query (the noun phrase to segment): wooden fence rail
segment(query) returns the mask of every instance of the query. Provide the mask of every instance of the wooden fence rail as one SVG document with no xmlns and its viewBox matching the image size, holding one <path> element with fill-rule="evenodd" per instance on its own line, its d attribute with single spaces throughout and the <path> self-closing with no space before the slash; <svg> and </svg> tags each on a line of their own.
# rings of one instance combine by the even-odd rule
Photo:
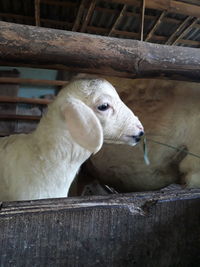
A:
<svg viewBox="0 0 200 267">
<path fill-rule="evenodd" d="M 25 25 L 14 24 L 5 22 L 0 22 L 0 65 L 28 65 L 46 68 L 63 69 L 78 72 L 82 72 L 109 75 L 132 78 L 159 78 L 194 81 L 200 81 L 200 56 L 199 49 L 183 47 L 169 46 L 154 44 L 127 39 L 110 38 L 106 37 L 44 28 Z"/>
</svg>

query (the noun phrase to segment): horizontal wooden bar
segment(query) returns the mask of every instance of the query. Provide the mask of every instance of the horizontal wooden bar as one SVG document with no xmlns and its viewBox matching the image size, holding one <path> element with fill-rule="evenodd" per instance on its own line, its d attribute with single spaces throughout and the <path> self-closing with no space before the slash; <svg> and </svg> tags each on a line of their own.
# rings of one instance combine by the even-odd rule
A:
<svg viewBox="0 0 200 267">
<path fill-rule="evenodd" d="M 17 132 L 19 131 L 9 132 L 1 132 L 0 130 L 0 137 L 11 136 L 9 135 L 18 134 L 24 133 L 22 134 L 27 134 L 33 131 L 23 131 Z"/>
<path fill-rule="evenodd" d="M 4 77 L 0 77 L 0 85 L 1 83 L 12 84 L 24 84 L 31 85 L 54 86 L 64 86 L 68 84 L 68 82 L 67 81 L 57 80 L 48 80 L 32 79 L 22 78 Z"/>
<path fill-rule="evenodd" d="M 27 115 L 23 115 L 7 114 L 0 114 L 0 120 L 22 120 L 31 121 L 29 120 L 34 121 L 39 121 L 41 118 L 41 116 L 35 116 Z"/>
<path fill-rule="evenodd" d="M 199 224 L 200 210 L 200 189 L 192 190 L 182 190 L 166 192 L 153 192 L 126 194 L 122 195 L 94 196 L 74 198 L 51 199 L 30 201 L 10 202 L 3 202 L 0 206 L 0 220 L 1 224 L 0 231 L 0 257 L 2 266 L 87 266 L 132 267 L 179 266 L 183 267 L 194 266 L 200 266 L 199 242 L 200 230 Z"/>
<path fill-rule="evenodd" d="M 1 96 L 0 94 L 0 103 L 23 103 L 32 104 L 47 105 L 52 102 L 52 101 L 48 99 L 44 99 L 30 98 L 17 97 Z"/>
<path fill-rule="evenodd" d="M 178 2 L 180 1 L 172 0 L 147 0 L 146 3 L 146 8 L 153 9 L 164 10 L 169 12 L 187 15 L 187 16 L 200 17 L 200 6 L 190 3 Z M 107 0 L 110 2 L 123 4 L 132 5 L 139 5 L 140 1 L 137 1 L 133 3 L 133 0 Z"/>
<path fill-rule="evenodd" d="M 5 13 L 0 13 L 0 17 L 6 18 L 9 19 L 13 19 L 26 20 L 32 22 L 30 23 L 34 23 L 34 19 L 33 17 L 15 14 Z M 42 19 L 41 17 L 40 21 L 52 25 L 58 25 L 63 27 L 66 26 L 70 28 L 74 25 L 71 23 L 69 23 L 65 21 L 61 21 L 46 19 Z M 87 31 L 91 32 L 95 32 L 97 34 L 108 34 L 110 30 L 110 29 L 106 28 L 87 25 Z M 114 34 L 125 36 L 135 39 L 139 39 L 139 33 L 127 31 L 118 30 L 114 30 Z M 152 41 L 156 40 L 160 41 L 164 41 L 168 39 L 167 38 L 166 36 L 155 35 L 155 33 L 152 37 Z M 181 21 L 172 18 L 164 17 L 163 19 L 163 23 L 164 21 L 177 24 L 181 23 Z M 111 9 L 96 7 L 95 10 L 99 10 L 103 12 L 109 12 L 113 13 L 114 12 L 119 13 L 119 11 Z M 126 17 L 127 16 L 134 16 L 139 17 L 140 15 L 136 13 L 132 12 L 125 12 Z M 145 20 L 147 19 L 151 19 L 151 20 L 156 18 L 155 16 L 145 15 Z M 182 43 L 184 44 L 185 43 L 181 38 L 178 42 L 178 43 Z M 194 27 L 198 27 L 198 24 L 195 24 Z M 188 46 L 189 44 L 189 40 L 188 40 Z M 199 43 L 195 44 L 198 45 L 198 44 Z M 196 41 L 191 41 L 194 42 Z"/>
<path fill-rule="evenodd" d="M 60 0 L 54 1 L 56 0 L 41 0 L 41 4 L 44 4 L 56 6 L 61 6 L 67 8 L 67 7 L 70 8 L 70 7 L 73 8 L 77 6 L 77 4 L 72 2 L 58 1 Z"/>
<path fill-rule="evenodd" d="M 101 36 L 50 29 L 9 23 L 5 22 L 0 22 L 0 63 L 14 62 L 18 64 L 47 65 L 55 66 L 56 69 L 63 69 L 67 68 L 77 72 L 81 72 L 101 74 L 131 78 L 161 78 L 179 80 L 200 81 L 200 54 L 198 49 L 193 48 L 159 45 L 127 39 L 111 38 Z"/>
</svg>

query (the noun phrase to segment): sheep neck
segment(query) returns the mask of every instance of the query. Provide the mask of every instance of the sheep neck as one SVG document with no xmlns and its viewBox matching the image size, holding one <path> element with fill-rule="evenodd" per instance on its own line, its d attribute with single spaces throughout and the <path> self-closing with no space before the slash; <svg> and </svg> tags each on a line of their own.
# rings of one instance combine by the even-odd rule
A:
<svg viewBox="0 0 200 267">
<path fill-rule="evenodd" d="M 69 164 L 75 164 L 80 166 L 86 159 L 90 157 L 91 153 L 87 150 L 76 143 L 72 138 L 67 128 L 67 124 L 62 121 L 54 114 L 50 110 L 46 115 L 44 115 L 39 124 L 37 128 L 33 134 L 35 140 L 35 144 L 38 148 L 40 155 L 47 158 L 50 161 L 54 162 L 55 160 L 61 162 L 63 161 Z"/>
</svg>

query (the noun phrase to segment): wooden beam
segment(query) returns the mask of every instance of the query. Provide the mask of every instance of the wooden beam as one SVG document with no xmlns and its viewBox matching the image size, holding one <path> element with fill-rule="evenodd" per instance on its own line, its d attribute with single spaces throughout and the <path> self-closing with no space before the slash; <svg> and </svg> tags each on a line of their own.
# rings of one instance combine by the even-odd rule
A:
<svg viewBox="0 0 200 267">
<path fill-rule="evenodd" d="M 68 84 L 68 82 L 67 81 L 55 80 L 46 80 L 34 79 L 20 78 L 4 77 L 0 77 L 0 85 L 1 83 L 12 84 L 24 84 L 31 85 L 54 86 L 64 86 Z"/>
<path fill-rule="evenodd" d="M 0 255 L 2 267 L 15 266 L 51 266 L 60 267 L 64 266 L 73 267 L 82 266 L 89 267 L 93 266 L 102 267 L 145 267 L 171 266 L 176 267 L 200 266 L 199 243 L 200 229 L 199 225 L 200 211 L 200 190 L 196 189 L 189 190 L 169 190 L 169 192 L 143 192 L 127 194 L 114 194 L 106 196 L 91 196 L 56 199 L 50 199 L 14 202 L 1 202 L 0 219 L 1 224 L 0 231 Z"/>
<path fill-rule="evenodd" d="M 82 0 L 78 9 L 78 13 L 77 13 L 75 21 L 73 26 L 72 31 L 77 31 L 78 27 L 79 27 L 81 18 L 83 14 L 86 1 L 87 0 Z"/>
<path fill-rule="evenodd" d="M 200 55 L 199 50 L 194 48 L 166 46 L 133 40 L 106 37 L 58 30 L 24 25 L 15 24 L 4 22 L 0 22 L 0 62 L 5 63 L 14 62 L 18 64 L 30 64 L 44 66 L 50 65 L 55 67 L 55 69 L 63 69 L 67 68 L 77 72 L 82 72 L 133 78 L 163 78 L 179 80 L 200 81 Z"/>
<path fill-rule="evenodd" d="M 196 18 L 182 33 L 172 42 L 172 45 L 176 45 L 180 39 L 184 37 L 194 26 L 199 20 L 200 19 Z"/>
<path fill-rule="evenodd" d="M 185 28 L 185 27 L 192 18 L 191 16 L 188 16 L 179 26 L 169 38 L 165 44 L 167 45 L 172 44 L 170 43 L 174 41 L 173 40 L 180 31 L 184 28 Z"/>
<path fill-rule="evenodd" d="M 194 4 L 190 4 L 173 0 L 150 0 L 146 1 L 146 8 L 161 10 L 166 10 L 164 11 L 175 13 L 187 15 L 187 16 L 200 17 L 200 6 Z M 132 0 L 108 0 L 109 2 L 125 4 L 130 5 L 135 5 Z M 137 5 L 139 6 L 140 2 L 139 0 Z"/>
<path fill-rule="evenodd" d="M 0 17 L 8 19 L 20 19 L 27 20 L 33 22 L 34 22 L 34 18 L 30 16 L 27 16 L 10 13 L 0 13 Z M 118 14 L 119 12 L 118 10 L 114 9 L 104 8 L 97 6 L 96 5 L 95 10 L 103 12 L 105 12 L 113 14 Z M 56 24 L 61 25 L 65 25 L 66 23 L 66 21 L 43 19 L 42 20 L 43 22 L 47 22 Z M 168 17 L 164 17 L 163 20 L 164 21 L 175 24 L 180 24 L 181 21 L 180 20 Z M 140 16 L 140 14 L 133 11 L 133 12 L 126 11 L 124 14 L 124 16 L 132 17 L 136 17 L 139 18 Z M 145 17 L 146 20 L 152 20 L 156 18 L 156 16 L 146 14 Z M 67 23 L 67 25 L 70 25 L 70 23 Z M 84 0 L 86 1 L 88 0 Z"/>
<path fill-rule="evenodd" d="M 113 33 L 116 28 L 120 22 L 122 17 L 123 17 L 126 10 L 126 5 L 124 5 L 117 18 L 110 31 L 108 35 L 108 36 L 112 36 Z"/>
<path fill-rule="evenodd" d="M 155 23 L 153 27 L 147 35 L 147 38 L 146 36 L 145 41 L 148 41 L 152 38 L 153 34 L 154 34 L 161 23 L 163 18 L 166 14 L 166 11 L 163 11 L 158 18 Z"/>
<path fill-rule="evenodd" d="M 23 115 L 7 114 L 0 114 L 0 120 L 22 120 L 31 121 L 29 120 L 34 121 L 39 121 L 41 118 L 41 116 L 35 116 L 27 115 Z"/>
<path fill-rule="evenodd" d="M 21 15 L 16 14 L 4 13 L 0 13 L 0 17 L 8 19 L 13 19 L 26 20 L 33 24 L 34 24 L 35 20 L 35 18 L 34 17 Z M 54 25 L 67 26 L 69 28 L 70 28 L 74 25 L 73 24 L 65 21 L 60 21 L 48 19 L 40 18 L 40 22 L 46 23 Z"/>
<path fill-rule="evenodd" d="M 74 2 L 74 3 L 70 1 L 70 2 L 65 1 L 61 1 L 57 0 L 59 1 L 51 0 L 41 0 L 41 3 L 49 5 L 53 6 L 52 5 L 56 6 L 67 7 L 72 7 L 72 8 L 76 7 L 77 4 Z"/>
<path fill-rule="evenodd" d="M 200 47 L 200 41 L 196 41 L 184 39 L 180 39 L 179 38 L 178 43 L 183 44 L 185 44 L 189 46 L 195 46 Z"/>
<path fill-rule="evenodd" d="M 145 0 L 142 0 L 141 7 L 141 18 L 140 33 L 140 40 L 143 41 L 144 30 L 144 26 L 145 14 L 145 7 L 146 5 Z"/>
<path fill-rule="evenodd" d="M 46 99 L 29 98 L 17 97 L 1 96 L 0 97 L 0 103 L 19 103 L 34 104 L 43 105 L 47 105 L 52 102 L 52 100 Z"/>
<path fill-rule="evenodd" d="M 35 5 L 35 24 L 36 26 L 40 26 L 40 0 L 36 0 L 34 1 Z"/>
<path fill-rule="evenodd" d="M 85 32 L 86 29 L 88 24 L 90 21 L 94 11 L 96 5 L 96 1 L 98 0 L 91 0 L 91 2 L 86 16 L 82 26 L 80 32 Z"/>
</svg>

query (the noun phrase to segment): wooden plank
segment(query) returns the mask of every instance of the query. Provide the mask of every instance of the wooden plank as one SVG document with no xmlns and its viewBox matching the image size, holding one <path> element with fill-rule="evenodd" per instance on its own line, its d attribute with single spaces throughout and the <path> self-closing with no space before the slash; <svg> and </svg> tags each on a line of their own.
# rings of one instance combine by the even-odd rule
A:
<svg viewBox="0 0 200 267">
<path fill-rule="evenodd" d="M 0 62 L 6 64 L 11 63 L 44 65 L 45 67 L 50 65 L 55 67 L 55 69 L 64 69 L 69 68 L 71 71 L 102 74 L 121 77 L 138 78 L 160 78 L 180 80 L 196 81 L 200 81 L 200 54 L 198 49 L 183 47 L 173 47 L 132 40 L 113 38 L 51 29 L 8 23 L 4 22 L 0 22 Z"/>
<path fill-rule="evenodd" d="M 86 29 L 88 24 L 89 24 L 90 21 L 92 17 L 96 4 L 96 1 L 98 0 L 91 0 L 91 2 L 86 15 L 85 19 L 81 28 L 80 32 L 85 32 Z"/>
<path fill-rule="evenodd" d="M 126 5 L 124 5 L 117 18 L 110 31 L 108 35 L 108 36 L 112 36 L 113 33 L 120 22 L 123 16 L 124 16 L 124 12 L 126 11 Z"/>
<path fill-rule="evenodd" d="M 147 1 L 146 2 L 146 8 L 161 10 L 166 10 L 164 11 L 175 13 L 187 15 L 187 16 L 200 17 L 200 6 L 193 4 L 182 2 L 177 1 L 173 0 L 149 0 Z M 108 0 L 109 2 L 125 4 L 130 5 L 135 5 L 132 0 Z M 137 1 L 138 4 L 137 4 L 139 7 L 140 1 Z"/>
<path fill-rule="evenodd" d="M 49 5 L 51 5 L 65 7 L 70 7 L 74 8 L 76 5 L 75 1 L 74 3 L 72 2 L 63 1 L 57 0 L 59 1 L 51 0 L 41 0 L 41 3 Z"/>
<path fill-rule="evenodd" d="M 188 16 L 179 26 L 169 38 L 165 44 L 167 45 L 171 44 L 171 43 L 175 37 L 188 23 L 192 18 L 191 16 Z"/>
<path fill-rule="evenodd" d="M 64 86 L 68 84 L 68 82 L 67 81 L 55 80 L 44 80 L 36 79 L 20 78 L 4 77 L 0 77 L 0 85 L 1 83 L 4 84 L 21 84 L 34 85 L 51 86 Z"/>
<path fill-rule="evenodd" d="M 180 39 L 182 39 L 194 26 L 194 25 L 198 23 L 199 19 L 197 18 L 182 32 L 172 43 L 172 45 L 176 45 Z"/>
<path fill-rule="evenodd" d="M 158 18 L 155 23 L 153 27 L 147 35 L 147 38 L 146 36 L 145 41 L 149 41 L 152 37 L 161 23 L 163 18 L 166 14 L 166 11 L 163 11 Z"/>
<path fill-rule="evenodd" d="M 84 12 L 84 8 L 86 3 L 86 0 L 82 0 L 79 7 L 78 12 L 76 16 L 76 18 L 73 26 L 72 31 L 77 31 L 80 24 L 80 21 L 82 16 Z"/>
<path fill-rule="evenodd" d="M 140 33 L 140 40 L 143 41 L 144 37 L 144 27 L 145 13 L 145 7 L 146 5 L 145 0 L 142 0 L 141 5 L 141 18 Z"/>
<path fill-rule="evenodd" d="M 162 267 L 170 266 L 177 267 L 200 266 L 200 239 L 200 225 L 199 221 L 200 215 L 200 190 L 181 191 L 144 193 L 76 198 L 68 198 L 21 202 L 2 203 L 0 211 L 0 252 L 1 266 L 48 266 L 52 267 L 69 266 L 86 266 L 133 267 L 153 267 L 157 266 Z"/>
<path fill-rule="evenodd" d="M 19 89 L 19 85 L 17 84 L 11 84 L 7 83 L 9 84 L 3 84 L 5 85 L 0 84 L 0 93 L 1 97 L 16 97 L 18 94 Z M 0 131 L 3 132 L 12 132 L 16 130 L 16 123 L 12 121 L 0 121 Z M 12 114 L 16 114 L 17 112 L 17 105 L 15 104 L 11 104 L 7 103 L 5 104 L 1 104 L 0 107 L 0 114 L 5 114 L 7 113 Z M 20 74 L 18 70 L 16 69 L 12 69 L 14 70 L 1 70 L 0 73 L 0 77 L 2 77 L 6 76 L 10 78 L 15 78 L 19 77 Z"/>
<path fill-rule="evenodd" d="M 36 26 L 40 26 L 40 0 L 36 0 L 34 1 L 35 7 L 35 24 Z"/>
<path fill-rule="evenodd" d="M 31 98 L 15 97 L 4 96 L 0 96 L 0 103 L 25 103 L 32 104 L 47 105 L 52 102 L 51 100 L 47 99 L 43 99 Z"/>
<path fill-rule="evenodd" d="M 0 13 L 0 17 L 8 19 L 13 19 L 11 18 L 27 20 L 31 22 L 34 22 L 34 17 L 21 15 L 10 13 Z M 113 14 L 118 14 L 119 12 L 119 11 L 115 9 L 105 8 L 97 6 L 96 5 L 95 10 L 103 12 L 105 12 Z M 168 17 L 163 18 L 164 21 L 175 24 L 179 24 L 180 22 L 180 20 Z M 66 21 L 42 19 L 43 22 L 48 22 L 48 20 L 51 24 L 53 23 L 58 24 L 58 25 L 66 23 Z M 124 14 L 124 16 L 126 16 L 130 17 L 131 16 L 136 17 L 140 17 L 140 14 L 136 13 L 135 11 L 131 12 L 126 11 Z M 151 20 L 156 18 L 154 17 L 156 16 L 151 15 L 145 15 L 145 19 Z M 71 23 L 67 23 L 68 26 Z M 83 11 L 82 9 L 81 12 Z M 84 0 L 86 1 L 88 0 Z M 86 7 L 86 4 L 85 5 Z"/>
<path fill-rule="evenodd" d="M 29 120 L 33 121 L 33 120 L 35 121 L 39 121 L 41 118 L 41 116 L 34 116 L 24 115 L 8 114 L 0 114 L 0 120 L 24 120 L 29 121 Z"/>
<path fill-rule="evenodd" d="M 189 46 L 195 46 L 200 47 L 200 41 L 196 41 L 184 39 L 180 39 L 179 38 L 178 43 L 185 44 Z"/>
<path fill-rule="evenodd" d="M 0 13 L 0 17 L 8 19 L 17 19 L 22 20 L 29 21 L 29 23 L 34 24 L 35 20 L 35 18 L 31 16 L 27 16 L 15 14 L 5 13 Z M 73 24 L 65 21 L 61 21 L 48 19 L 40 18 L 40 22 L 45 23 L 47 23 L 51 25 L 68 26 L 66 27 L 70 28 L 74 25 Z"/>
</svg>

